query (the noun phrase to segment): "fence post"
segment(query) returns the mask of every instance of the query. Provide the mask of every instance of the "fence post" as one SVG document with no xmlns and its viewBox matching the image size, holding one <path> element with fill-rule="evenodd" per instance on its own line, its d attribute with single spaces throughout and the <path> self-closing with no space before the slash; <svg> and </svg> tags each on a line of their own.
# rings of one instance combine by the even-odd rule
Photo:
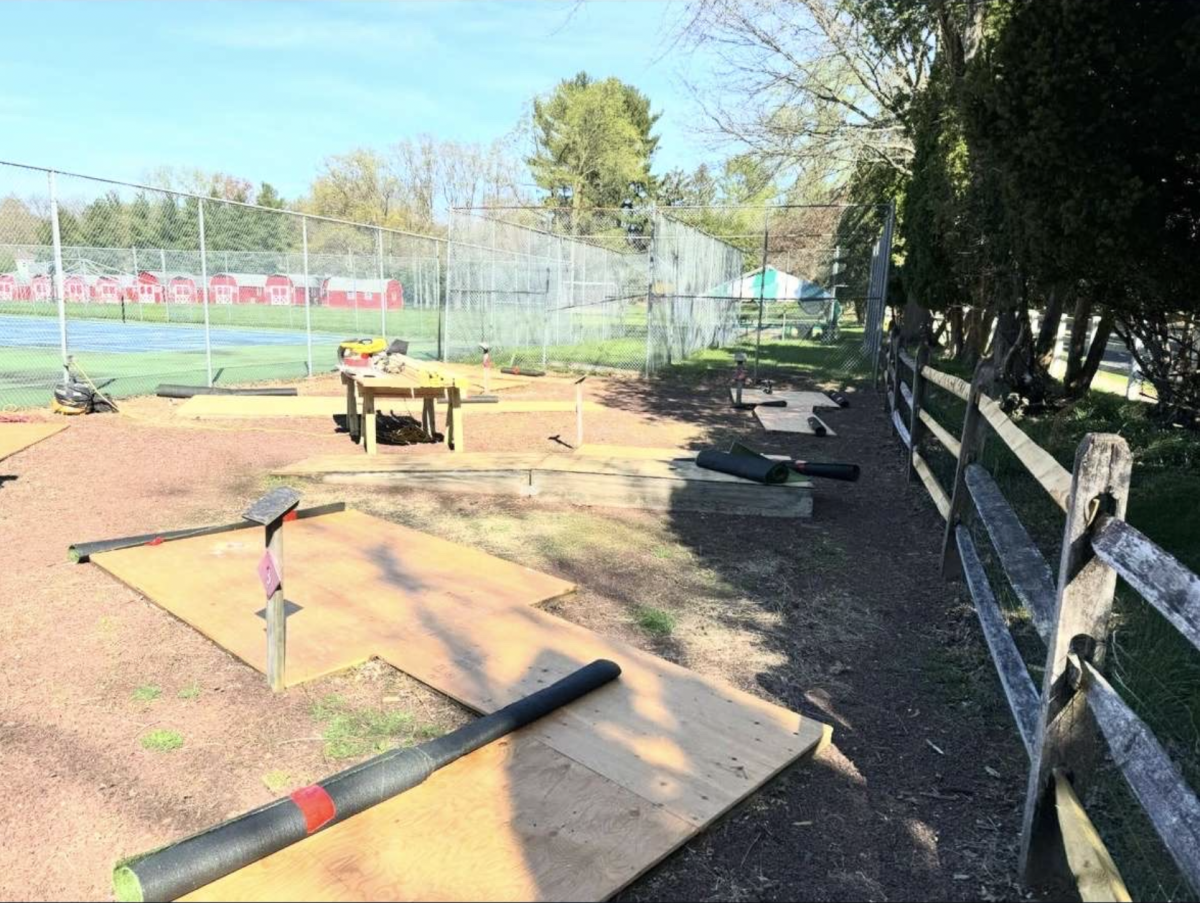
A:
<svg viewBox="0 0 1200 903">
<path fill-rule="evenodd" d="M 378 225 L 376 229 L 377 243 L 377 256 L 378 276 L 380 284 L 379 289 L 381 316 L 381 337 L 386 341 L 387 336 L 386 317 L 387 306 L 386 291 L 384 276 L 383 243 L 382 230 Z"/>
<path fill-rule="evenodd" d="M 891 363 L 890 372 L 892 377 L 890 409 L 888 413 L 890 418 L 891 411 L 899 411 L 903 399 L 900 388 L 903 381 L 902 370 L 903 364 L 900 358 L 901 346 L 899 329 L 895 329 L 890 337 L 891 351 Z"/>
<path fill-rule="evenodd" d="M 48 172 L 48 185 L 50 204 L 54 264 L 54 277 L 53 282 L 57 305 L 59 323 L 61 359 L 64 372 L 64 379 L 69 382 L 69 354 L 66 319 L 65 296 L 59 212 L 58 208 L 55 172 L 52 170 Z"/>
<path fill-rule="evenodd" d="M 204 324 L 205 352 L 206 359 L 207 385 L 212 388 L 213 382 L 213 376 L 210 331 L 209 296 L 209 289 L 207 271 L 205 221 L 204 212 L 204 201 L 201 197 L 198 201 L 198 222 L 200 255 Z"/>
<path fill-rule="evenodd" d="M 971 384 L 960 442 L 960 450 L 942 547 L 941 573 L 946 579 L 960 571 L 955 533 L 967 504 L 968 492 L 965 475 L 967 467 L 974 463 L 981 454 L 985 431 L 985 424 L 979 410 L 979 398 L 982 392 L 983 369 L 981 365 L 976 371 Z"/>
<path fill-rule="evenodd" d="M 765 291 L 766 272 L 769 247 L 769 208 L 764 208 L 762 258 L 760 272 L 760 286 L 756 338 L 755 359 L 753 377 L 757 382 L 759 374 L 759 365 Z"/>
<path fill-rule="evenodd" d="M 929 354 L 929 346 L 923 342 L 919 348 L 915 357 L 915 365 L 913 369 L 912 394 L 909 429 L 911 443 L 908 472 L 910 480 L 915 480 L 917 476 L 914 460 L 917 455 L 921 429 L 923 425 L 920 419 L 920 413 L 923 402 L 923 396 L 925 389 L 925 380 L 922 374 L 922 368 L 927 365 Z"/>
<path fill-rule="evenodd" d="M 302 215 L 301 219 L 302 233 L 302 257 L 305 305 L 305 318 L 307 349 L 307 360 L 308 376 L 312 379 L 314 372 L 311 320 L 311 292 L 307 228 L 307 217 Z"/>
<path fill-rule="evenodd" d="M 1093 554 L 1090 532 L 1099 514 L 1124 519 L 1131 473 L 1131 456 L 1125 439 L 1112 434 L 1088 434 L 1076 452 L 1060 560 L 1054 629 L 1049 641 L 1038 722 L 1025 805 L 1020 851 L 1020 869 L 1027 882 L 1045 880 L 1062 864 L 1052 789 L 1052 771 L 1060 767 L 1070 774 L 1073 786 L 1080 794 L 1097 760 L 1100 747 L 1086 712 L 1086 695 L 1075 692 L 1068 666 L 1068 655 L 1073 653 L 1099 668 L 1103 662 L 1117 574 Z"/>
</svg>

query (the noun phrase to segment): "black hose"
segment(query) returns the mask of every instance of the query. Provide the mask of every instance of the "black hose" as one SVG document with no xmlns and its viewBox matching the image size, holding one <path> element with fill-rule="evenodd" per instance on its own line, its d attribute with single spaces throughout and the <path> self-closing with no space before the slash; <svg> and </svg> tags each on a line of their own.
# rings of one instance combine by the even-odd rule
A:
<svg viewBox="0 0 1200 903">
<path fill-rule="evenodd" d="M 706 450 L 699 453 L 695 460 L 697 466 L 766 484 L 781 484 L 786 482 L 788 477 L 788 469 L 785 463 L 764 457 L 744 454 L 732 454 L 715 450 Z"/>
<path fill-rule="evenodd" d="M 157 387 L 156 395 L 160 397 L 173 398 L 188 398 L 198 395 L 230 395 L 253 396 L 294 396 L 299 395 L 297 389 L 292 387 L 273 387 L 237 389 L 233 388 L 161 384 Z"/>
<path fill-rule="evenodd" d="M 620 667 L 601 658 L 551 685 L 442 737 L 417 747 L 389 751 L 313 785 L 162 849 L 118 864 L 113 875 L 115 897 L 120 901 L 173 900 L 424 782 L 434 771 L 526 725 L 618 678 Z"/>
</svg>

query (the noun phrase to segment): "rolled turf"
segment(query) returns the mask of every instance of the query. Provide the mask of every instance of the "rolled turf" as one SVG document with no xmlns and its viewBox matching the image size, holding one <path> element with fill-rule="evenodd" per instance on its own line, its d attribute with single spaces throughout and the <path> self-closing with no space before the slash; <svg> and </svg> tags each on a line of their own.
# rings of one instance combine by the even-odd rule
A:
<svg viewBox="0 0 1200 903">
<path fill-rule="evenodd" d="M 788 479 L 788 468 L 785 463 L 757 455 L 745 454 L 732 454 L 716 450 L 704 450 L 696 458 L 695 463 L 700 467 L 740 477 L 764 484 L 779 484 L 786 483 Z"/>
</svg>

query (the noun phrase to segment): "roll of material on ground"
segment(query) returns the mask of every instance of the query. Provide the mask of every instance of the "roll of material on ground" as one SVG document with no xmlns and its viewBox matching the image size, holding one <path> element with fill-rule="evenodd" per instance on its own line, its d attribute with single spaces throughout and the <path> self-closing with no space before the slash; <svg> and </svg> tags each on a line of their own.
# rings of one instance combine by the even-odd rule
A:
<svg viewBox="0 0 1200 903">
<path fill-rule="evenodd" d="M 781 484 L 788 481 L 788 469 L 786 463 L 755 455 L 735 454 L 714 450 L 706 450 L 699 453 L 695 460 L 697 466 L 766 484 Z"/>
<path fill-rule="evenodd" d="M 810 415 L 807 418 L 807 423 L 808 425 L 816 436 L 825 436 L 827 431 L 825 425 L 816 416 Z"/>
<path fill-rule="evenodd" d="M 535 693 L 440 738 L 413 748 L 392 750 L 236 818 L 148 854 L 118 863 L 113 874 L 114 895 L 118 901 L 174 900 L 422 783 L 435 771 L 616 679 L 622 670 L 613 662 L 599 659 Z"/>
<path fill-rule="evenodd" d="M 190 398 L 197 395 L 232 395 L 255 396 L 297 396 L 297 388 L 285 387 L 245 388 L 241 389 L 218 387 L 195 386 L 160 384 L 156 390 L 156 395 L 160 397 L 175 398 Z"/>
</svg>

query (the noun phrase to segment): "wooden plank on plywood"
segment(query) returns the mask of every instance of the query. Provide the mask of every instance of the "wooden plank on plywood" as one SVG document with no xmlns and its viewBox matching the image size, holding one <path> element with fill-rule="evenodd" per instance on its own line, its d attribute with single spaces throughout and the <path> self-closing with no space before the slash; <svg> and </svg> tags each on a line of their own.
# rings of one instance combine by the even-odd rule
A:
<svg viewBox="0 0 1200 903">
<path fill-rule="evenodd" d="M 961 524 L 954 530 L 964 575 L 988 646 L 1007 700 L 1028 755 L 1032 755 L 1033 746 L 1036 741 L 1039 695 L 1012 637 L 1003 614 L 997 602 L 968 528 Z"/>
<path fill-rule="evenodd" d="M 810 411 L 820 408 L 836 408 L 840 407 L 826 393 L 813 391 L 773 390 L 770 394 L 758 388 L 744 388 L 742 395 L 742 403 L 757 405 L 772 402 L 785 401 L 788 408 Z M 731 387 L 729 391 L 730 401 L 736 401 L 736 389 Z"/>
<path fill-rule="evenodd" d="M 1057 590 L 1052 572 L 1044 557 L 988 472 L 979 464 L 972 464 L 966 470 L 965 479 L 980 518 L 986 529 L 1013 590 L 1030 613 L 1039 634 L 1045 642 L 1053 628 L 1054 609 Z"/>
<path fill-rule="evenodd" d="M 979 400 L 979 411 L 1002 440 L 1062 509 L 1066 510 L 1071 486 L 1071 474 L 1048 452 L 1039 446 L 1004 413 L 997 402 L 989 397 L 981 394 Z"/>
<path fill-rule="evenodd" d="M 1105 516 L 1098 524 L 1091 542 L 1097 556 L 1111 567 L 1166 618 L 1196 647 L 1200 649 L 1200 577 L 1140 532 L 1124 521 Z"/>
<path fill-rule="evenodd" d="M 67 428 L 68 423 L 42 422 L 2 422 L 0 426 L 0 461 L 50 437 Z"/>
<path fill-rule="evenodd" d="M 1200 893 L 1200 802 L 1153 733 L 1090 663 L 1082 662 L 1088 706 L 1110 749 L 1113 761 L 1120 770 L 1195 895 Z"/>
<path fill-rule="evenodd" d="M 186 901 L 371 900 L 488 900 L 515 901 L 601 900 L 620 890 L 694 834 L 696 828 L 522 732 L 489 745 L 439 771 L 421 785 L 185 896 Z"/>
</svg>

